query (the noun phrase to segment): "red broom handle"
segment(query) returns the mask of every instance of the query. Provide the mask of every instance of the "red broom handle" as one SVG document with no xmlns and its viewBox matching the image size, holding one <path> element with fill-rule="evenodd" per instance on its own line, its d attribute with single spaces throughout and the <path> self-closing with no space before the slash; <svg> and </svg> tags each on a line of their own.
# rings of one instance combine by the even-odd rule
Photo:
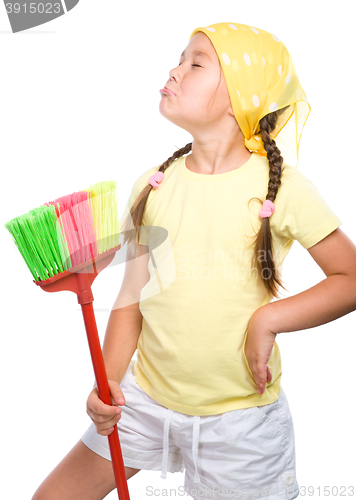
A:
<svg viewBox="0 0 356 500">
<path fill-rule="evenodd" d="M 104 361 L 99 338 L 97 328 L 92 302 L 81 304 L 91 357 L 98 389 L 99 398 L 107 405 L 111 405 L 111 396 Z M 108 437 L 110 450 L 116 485 L 117 487 L 119 500 L 130 500 L 127 482 L 119 438 L 117 425 L 115 425 L 114 430 Z"/>
</svg>

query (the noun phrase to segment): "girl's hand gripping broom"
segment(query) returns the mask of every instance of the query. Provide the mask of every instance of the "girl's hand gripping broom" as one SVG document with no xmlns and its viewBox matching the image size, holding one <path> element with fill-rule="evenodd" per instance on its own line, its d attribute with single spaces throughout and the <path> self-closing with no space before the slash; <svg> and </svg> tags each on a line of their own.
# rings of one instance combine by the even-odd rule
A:
<svg viewBox="0 0 356 500">
<path fill-rule="evenodd" d="M 32 210 L 28 213 L 13 219 L 5 224 L 32 274 L 35 284 L 48 292 L 68 290 L 77 294 L 82 310 L 99 397 L 105 404 L 111 405 L 111 396 L 93 309 L 93 297 L 91 286 L 96 276 L 113 260 L 115 253 L 121 246 L 119 242 L 119 225 L 116 200 L 116 183 L 111 181 L 98 183 L 86 190 L 80 191 L 57 199 Z M 112 462 L 119 500 L 129 500 L 129 495 L 117 425 L 108 437 Z"/>
</svg>

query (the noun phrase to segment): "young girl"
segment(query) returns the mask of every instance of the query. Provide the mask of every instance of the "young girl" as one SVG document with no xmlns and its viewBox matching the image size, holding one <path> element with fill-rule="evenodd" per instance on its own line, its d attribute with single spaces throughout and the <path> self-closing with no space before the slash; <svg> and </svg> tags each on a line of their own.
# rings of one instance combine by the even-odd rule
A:
<svg viewBox="0 0 356 500">
<path fill-rule="evenodd" d="M 312 182 L 297 169 L 301 133 L 311 109 L 287 49 L 278 37 L 258 28 L 234 23 L 219 23 L 196 28 L 161 94 L 160 111 L 164 117 L 190 133 L 194 139 L 165 162 L 144 172 L 135 182 L 122 220 L 129 253 L 123 283 L 109 319 L 103 350 L 112 397 L 112 406 L 101 403 L 95 386 L 87 399 L 87 411 L 92 423 L 76 445 L 40 486 L 32 500 L 100 500 L 115 488 L 107 437 L 117 423 L 127 479 L 142 469 L 162 470 L 162 474 L 185 470 L 185 492 L 196 500 L 239 498 L 292 499 L 298 496 L 293 422 L 285 392 L 281 385 L 281 359 L 276 334 L 311 328 L 336 319 L 356 309 L 356 247 L 339 227 L 342 223 L 320 195 Z M 281 266 L 295 239 L 306 249 L 327 276 L 321 283 L 292 297 L 271 301 L 278 293 Z M 137 348 L 137 362 L 131 361 Z"/>
</svg>

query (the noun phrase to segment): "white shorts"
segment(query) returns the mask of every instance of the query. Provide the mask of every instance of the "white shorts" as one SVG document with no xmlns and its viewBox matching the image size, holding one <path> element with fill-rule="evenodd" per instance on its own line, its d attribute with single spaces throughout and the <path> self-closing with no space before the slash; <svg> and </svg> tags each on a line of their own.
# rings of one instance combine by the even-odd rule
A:
<svg viewBox="0 0 356 500">
<path fill-rule="evenodd" d="M 127 403 L 122 407 L 122 415 L 117 425 L 124 463 L 126 467 L 148 470 L 162 470 L 161 478 L 166 478 L 167 472 L 184 472 L 184 491 L 196 500 L 254 499 L 275 500 L 279 499 L 290 500 L 298 496 L 299 488 L 296 476 L 295 443 L 293 423 L 287 399 L 282 388 L 279 398 L 273 403 L 265 406 L 234 410 L 225 413 L 208 416 L 192 416 L 170 410 L 155 401 L 137 384 L 133 371 L 135 360 L 131 362 L 120 385 Z M 101 436 L 96 432 L 96 428 L 92 422 L 81 438 L 86 446 L 107 460 L 111 460 L 107 436 Z"/>
</svg>

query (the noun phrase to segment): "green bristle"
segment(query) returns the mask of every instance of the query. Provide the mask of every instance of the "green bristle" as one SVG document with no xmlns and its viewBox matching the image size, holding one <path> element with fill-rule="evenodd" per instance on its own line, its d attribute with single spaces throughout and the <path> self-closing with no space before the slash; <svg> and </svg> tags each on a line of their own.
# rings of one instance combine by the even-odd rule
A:
<svg viewBox="0 0 356 500">
<path fill-rule="evenodd" d="M 85 190 L 91 193 L 91 197 L 90 199 L 93 215 L 95 232 L 98 250 L 98 254 L 100 254 L 119 244 L 119 224 L 116 195 L 116 181 L 105 181 L 103 182 L 99 182 Z"/>
<path fill-rule="evenodd" d="M 48 257 L 48 263 L 53 269 L 55 275 L 71 267 L 66 264 L 69 253 L 61 231 L 58 225 L 57 218 L 54 205 L 49 211 L 47 206 L 42 206 L 28 212 L 35 218 L 37 217 L 38 226 L 39 225 L 42 231 L 39 233 L 40 243 L 45 251 L 43 255 Z"/>
<path fill-rule="evenodd" d="M 59 217 L 57 218 L 55 210 L 53 211 L 54 216 L 57 220 L 56 227 L 56 231 L 57 237 L 59 244 L 59 248 L 63 265 L 67 271 L 69 269 L 73 266 L 72 265 L 70 254 L 65 236 L 65 232 L 63 226 L 62 217 L 61 215 L 59 203 L 57 203 L 57 210 L 58 208 Z M 70 264 L 67 267 L 66 263 Z"/>
<path fill-rule="evenodd" d="M 38 278 L 33 266 L 31 256 L 31 250 L 30 253 L 27 243 L 26 245 L 26 240 L 21 230 L 21 226 L 19 224 L 19 217 L 11 220 L 5 224 L 6 229 L 10 232 L 13 238 L 15 244 L 20 252 L 28 267 L 34 279 L 37 280 Z"/>
<path fill-rule="evenodd" d="M 35 281 L 41 280 L 45 280 L 63 271 L 61 248 L 66 245 L 57 226 L 55 210 L 54 206 L 41 206 L 21 216 L 15 218 L 4 225 L 9 230 Z M 67 265 L 63 267 L 67 270 Z"/>
</svg>

